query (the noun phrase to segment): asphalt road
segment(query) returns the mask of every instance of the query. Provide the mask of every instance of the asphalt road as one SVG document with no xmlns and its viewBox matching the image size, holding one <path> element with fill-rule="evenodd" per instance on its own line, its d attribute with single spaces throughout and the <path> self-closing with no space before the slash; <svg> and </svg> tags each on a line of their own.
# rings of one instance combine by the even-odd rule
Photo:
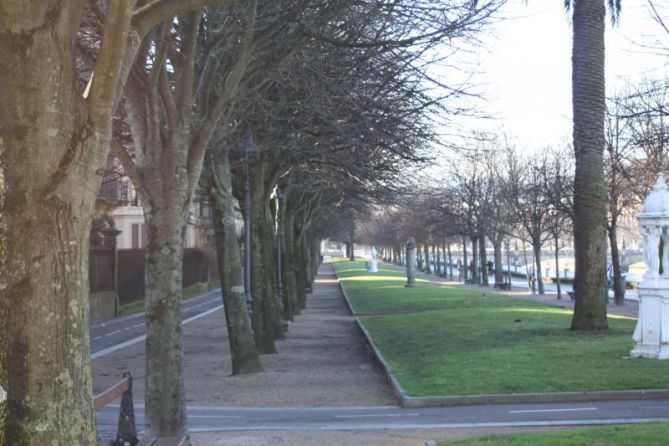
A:
<svg viewBox="0 0 669 446">
<path fill-rule="evenodd" d="M 639 423 L 661 420 L 669 421 L 669 400 L 634 400 L 585 403 L 490 405 L 419 408 L 404 408 L 393 406 L 369 407 L 353 407 L 269 408 L 188 406 L 189 432 L 247 431 L 272 430 L 366 430 L 393 429 L 451 429 L 493 427 L 522 427 L 592 425 Z M 97 423 L 99 434 L 110 435 L 115 432 L 118 419 L 118 405 L 106 407 L 98 413 Z M 135 404 L 135 412 L 138 430 L 143 427 L 143 405 Z"/>
<path fill-rule="evenodd" d="M 122 348 L 144 341 L 146 332 L 144 313 L 137 313 L 94 325 L 90 327 L 91 350 L 91 358 L 95 359 Z M 183 323 L 188 323 L 222 308 L 222 298 L 220 288 L 182 302 L 182 313 Z"/>
</svg>

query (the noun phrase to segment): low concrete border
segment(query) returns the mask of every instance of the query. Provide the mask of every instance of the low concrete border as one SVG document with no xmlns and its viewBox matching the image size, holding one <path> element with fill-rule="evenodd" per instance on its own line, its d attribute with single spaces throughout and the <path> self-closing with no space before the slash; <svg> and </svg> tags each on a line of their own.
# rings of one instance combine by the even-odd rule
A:
<svg viewBox="0 0 669 446">
<path fill-rule="evenodd" d="M 336 271 L 333 265 L 334 272 L 346 303 L 352 316 L 355 316 L 357 325 L 365 339 L 372 355 L 382 368 L 388 382 L 391 386 L 402 407 L 411 408 L 424 407 L 498 404 L 535 403 L 586 402 L 618 400 L 641 400 L 664 399 L 669 398 L 669 389 L 652 389 L 568 392 L 510 394 L 492 394 L 418 397 L 409 395 L 403 388 L 395 376 L 390 365 L 385 359 L 380 351 L 375 345 L 371 336 L 360 320 L 351 303 L 344 287 L 342 287 Z"/>
</svg>

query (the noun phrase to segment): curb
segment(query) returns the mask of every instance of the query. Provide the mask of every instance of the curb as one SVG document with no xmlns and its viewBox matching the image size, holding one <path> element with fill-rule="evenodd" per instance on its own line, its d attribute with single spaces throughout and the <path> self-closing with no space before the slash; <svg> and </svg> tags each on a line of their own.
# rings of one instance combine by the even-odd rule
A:
<svg viewBox="0 0 669 446">
<path fill-rule="evenodd" d="M 669 389 L 616 390 L 540 393 L 506 394 L 492 394 L 445 396 L 414 397 L 408 394 L 403 388 L 395 376 L 390 365 L 376 346 L 366 328 L 362 324 L 358 315 L 353 309 L 345 289 L 341 284 L 335 269 L 335 275 L 351 315 L 355 317 L 357 326 L 365 338 L 369 349 L 376 362 L 380 364 L 388 382 L 391 386 L 402 407 L 409 408 L 444 406 L 453 406 L 499 404 L 534 403 L 586 402 L 620 400 L 642 400 L 665 399 L 669 398 Z"/>
</svg>

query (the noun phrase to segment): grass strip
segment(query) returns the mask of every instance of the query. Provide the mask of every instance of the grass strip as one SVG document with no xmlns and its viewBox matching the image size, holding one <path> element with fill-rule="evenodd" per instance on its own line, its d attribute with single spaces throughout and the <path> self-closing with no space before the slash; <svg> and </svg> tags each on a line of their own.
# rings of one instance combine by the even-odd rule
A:
<svg viewBox="0 0 669 446">
<path fill-rule="evenodd" d="M 669 362 L 627 358 L 632 346 L 631 336 L 636 319 L 609 315 L 610 328 L 607 332 L 587 333 L 569 331 L 572 311 L 488 292 L 423 281 L 415 288 L 405 288 L 401 273 L 382 267 L 377 274 L 366 273 L 362 262 L 342 262 L 334 265 L 355 311 L 368 315 L 360 318 L 401 384 L 411 396 L 464 395 L 669 388 Z"/>
<path fill-rule="evenodd" d="M 666 445 L 669 437 L 669 423 L 650 423 L 637 425 L 613 426 L 579 429 L 562 430 L 532 434 L 502 435 L 491 435 L 473 439 L 454 441 L 444 441 L 437 443 L 440 446 L 569 446 L 653 446 Z"/>
</svg>

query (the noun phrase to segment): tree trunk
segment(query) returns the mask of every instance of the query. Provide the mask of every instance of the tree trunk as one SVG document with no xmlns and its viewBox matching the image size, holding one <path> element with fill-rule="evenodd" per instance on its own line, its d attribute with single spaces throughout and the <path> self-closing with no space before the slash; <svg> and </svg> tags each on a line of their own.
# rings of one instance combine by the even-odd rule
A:
<svg viewBox="0 0 669 446">
<path fill-rule="evenodd" d="M 429 246 L 426 242 L 423 246 L 423 254 L 425 265 L 424 271 L 427 275 L 432 273 L 432 268 L 430 262 L 429 250 Z"/>
<path fill-rule="evenodd" d="M 446 245 L 447 253 L 448 264 L 449 268 L 450 278 L 453 279 L 453 266 L 451 250 L 450 243 Z"/>
<path fill-rule="evenodd" d="M 295 257 L 296 247 L 294 223 L 295 219 L 294 210 L 294 205 L 287 194 L 284 228 L 284 248 L 282 252 L 284 269 L 283 271 L 284 275 L 284 290 L 290 311 L 291 321 L 294 316 L 301 313 L 297 291 L 296 268 L 296 259 Z M 347 257 L 348 253 L 349 245 L 346 243 Z"/>
<path fill-rule="evenodd" d="M 525 240 L 523 240 L 523 257 L 525 265 L 526 275 L 526 279 L 528 286 L 528 290 L 533 293 L 535 292 L 534 283 L 534 272 L 530 273 L 530 267 L 528 263 L 527 255 L 526 244 Z M 534 265 L 532 265 L 531 269 L 534 269 Z"/>
<path fill-rule="evenodd" d="M 185 221 L 181 216 L 182 212 L 172 212 L 168 206 L 156 206 L 149 211 L 145 210 L 145 219 L 147 231 L 145 303 L 146 319 L 146 385 L 145 398 L 146 410 L 145 429 L 148 435 L 177 436 L 185 435 L 187 431 L 187 423 L 183 369 L 181 309 L 181 303 L 183 291 L 182 277 Z"/>
<path fill-rule="evenodd" d="M 273 333 L 274 339 L 282 339 L 285 338 L 281 321 L 282 317 L 282 304 L 278 291 L 278 285 L 276 279 L 276 241 L 274 232 L 275 226 L 270 205 L 272 201 L 270 196 L 272 191 L 266 184 L 264 201 L 261 203 L 263 214 L 262 224 L 259 228 L 260 232 L 260 241 L 262 256 L 263 274 L 268 293 L 269 308 L 271 312 L 269 321 Z"/>
<path fill-rule="evenodd" d="M 264 179 L 264 163 L 255 163 L 251 171 L 251 204 L 251 231 L 252 236 L 251 251 L 251 292 L 253 300 L 253 312 L 252 316 L 254 335 L 257 349 L 260 354 L 267 354 L 276 353 L 276 348 L 274 342 L 275 337 L 274 322 L 274 315 L 275 307 L 273 303 L 274 298 L 271 286 L 267 280 L 267 271 L 266 258 L 263 245 L 267 243 L 263 235 L 266 227 Z"/>
<path fill-rule="evenodd" d="M 494 258 L 494 267 L 495 285 L 499 286 L 503 283 L 504 279 L 503 275 L 502 258 L 502 236 L 498 234 L 493 242 Z"/>
<path fill-rule="evenodd" d="M 480 278 L 478 268 L 479 268 L 478 261 L 479 263 L 478 243 L 477 245 L 478 240 L 478 236 L 471 237 L 472 249 L 471 271 L 471 279 L 473 284 L 479 284 Z"/>
<path fill-rule="evenodd" d="M 617 219 L 613 218 L 608 230 L 609 240 L 611 253 L 613 272 L 614 305 L 624 305 L 625 295 L 624 283 L 621 272 L 620 257 L 619 250 L 617 244 Z"/>
<path fill-rule="evenodd" d="M 555 234 L 555 265 L 556 275 L 557 297 L 558 301 L 562 298 L 561 291 L 560 272 L 559 265 L 559 251 L 558 236 L 559 235 Z"/>
<path fill-rule="evenodd" d="M 435 271 L 435 275 L 442 276 L 444 271 L 445 263 L 442 258 L 442 253 L 440 248 L 441 247 L 437 245 L 435 249 L 435 247 L 433 247 L 433 256 L 434 256 L 436 260 Z"/>
<path fill-rule="evenodd" d="M 286 256 L 285 217 L 286 213 L 285 194 L 284 197 L 277 200 L 276 219 L 276 230 L 277 244 L 279 251 L 278 261 L 280 266 L 277 270 L 277 280 L 279 280 L 281 284 L 280 289 L 280 296 L 282 304 L 282 318 L 285 320 L 292 320 L 293 316 L 293 310 L 291 301 L 286 290 L 286 278 L 285 271 L 287 267 Z"/>
<path fill-rule="evenodd" d="M 536 268 L 536 276 L 538 287 L 538 293 L 541 295 L 545 294 L 541 258 L 541 253 L 542 253 L 540 236 L 535 236 L 532 240 L 532 245 Z"/>
<path fill-rule="evenodd" d="M 463 236 L 463 263 L 462 267 L 463 275 L 463 281 L 466 283 L 468 279 L 469 275 L 468 274 L 469 268 L 467 252 L 467 241 L 466 236 Z"/>
<path fill-rule="evenodd" d="M 26 157 L 32 143 L 40 139 L 39 130 L 30 128 L 31 135 L 22 142 L 6 138 L 2 164 L 14 166 L 4 172 L 5 187 L 1 210 L 2 228 L 0 268 L 3 287 L 0 296 L 0 385 L 7 393 L 6 405 L 0 414 L 0 445 L 52 445 L 95 444 L 95 429 L 89 349 L 89 322 L 88 241 L 93 200 L 85 185 L 72 187 L 70 192 L 63 191 L 53 198 L 43 187 L 46 179 L 37 168 L 24 170 L 19 164 L 9 162 L 23 149 Z M 42 148 L 48 147 L 46 140 L 42 140 Z"/>
<path fill-rule="evenodd" d="M 82 2 L 74 1 L 67 5 L 37 2 L 3 2 L 0 24 L 0 154 L 0 359 L 0 385 L 7 393 L 4 408 L 0 412 L 0 444 L 10 446 L 96 444 L 89 349 L 89 309 L 88 256 L 90 223 L 100 181 L 95 172 L 106 156 L 111 119 L 99 125 L 86 113 L 81 95 L 74 83 L 74 46 Z"/>
<path fill-rule="evenodd" d="M 574 214 L 575 278 L 575 304 L 571 330 L 603 330 L 608 328 L 606 313 L 606 219 L 606 191 L 604 183 L 603 166 L 605 99 L 605 49 L 604 42 L 606 11 L 604 0 L 574 0 L 573 5 L 572 94 L 573 106 L 573 138 L 575 157 Z"/>
<path fill-rule="evenodd" d="M 218 164 L 212 172 L 216 177 L 211 193 L 213 208 L 213 223 L 215 234 L 218 260 L 228 336 L 231 353 L 233 375 L 253 373 L 263 371 L 255 344 L 247 307 L 245 300 L 243 271 L 240 254 L 240 248 L 236 234 L 234 207 L 232 191 L 230 166 L 227 152 L 216 160 Z"/>
<path fill-rule="evenodd" d="M 486 238 L 484 234 L 481 234 L 479 241 L 480 266 L 481 276 L 481 285 L 485 286 L 489 286 L 488 270 L 487 265 L 487 256 L 485 238 Z"/>
<path fill-rule="evenodd" d="M 303 231 L 300 229 L 296 237 L 295 254 L 295 272 L 296 286 L 299 308 L 304 310 L 306 307 L 306 291 L 305 286 L 306 282 L 305 261 L 304 255 L 305 251 L 304 245 L 305 243 Z"/>
</svg>

